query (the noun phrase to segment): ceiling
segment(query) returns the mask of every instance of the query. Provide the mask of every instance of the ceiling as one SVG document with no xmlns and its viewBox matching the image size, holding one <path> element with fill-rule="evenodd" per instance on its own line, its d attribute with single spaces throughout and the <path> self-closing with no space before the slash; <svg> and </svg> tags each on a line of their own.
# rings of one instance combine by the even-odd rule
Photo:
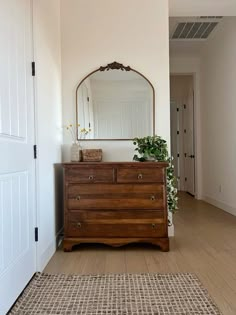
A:
<svg viewBox="0 0 236 315">
<path fill-rule="evenodd" d="M 200 16 L 202 17 L 170 17 L 169 22 L 169 26 L 170 48 L 170 56 L 177 55 L 184 55 L 199 56 L 204 46 L 209 38 L 216 32 L 221 22 L 226 18 L 212 16 L 206 17 Z M 208 38 L 190 38 L 192 39 L 187 38 L 183 39 L 179 38 L 177 39 L 173 39 L 175 33 L 176 35 L 176 30 L 179 24 L 180 25 L 186 23 L 183 25 L 196 25 L 196 23 L 200 26 L 207 23 L 208 27 L 215 23 L 215 27 L 209 35 Z M 188 33 L 189 35 L 192 29 Z M 185 36 L 188 37 L 190 36 Z"/>
<path fill-rule="evenodd" d="M 205 44 L 205 41 L 204 43 L 200 42 L 187 42 L 181 41 L 183 42 L 178 41 L 172 42 L 174 41 L 170 41 L 170 56 L 178 56 L 176 55 L 190 56 L 195 57 L 200 56 L 202 50 Z"/>
<path fill-rule="evenodd" d="M 211 15 L 220 16 L 236 16 L 236 0 L 169 0 L 169 15 L 172 16 L 207 16 Z"/>
</svg>

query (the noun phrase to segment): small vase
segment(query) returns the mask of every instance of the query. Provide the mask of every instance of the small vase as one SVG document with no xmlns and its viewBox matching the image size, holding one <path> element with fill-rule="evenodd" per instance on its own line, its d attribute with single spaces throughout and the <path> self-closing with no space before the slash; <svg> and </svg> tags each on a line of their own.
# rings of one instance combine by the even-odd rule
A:
<svg viewBox="0 0 236 315">
<path fill-rule="evenodd" d="M 82 148 L 78 142 L 76 142 L 72 144 L 71 149 L 71 161 L 74 162 L 78 162 L 82 160 Z"/>
</svg>

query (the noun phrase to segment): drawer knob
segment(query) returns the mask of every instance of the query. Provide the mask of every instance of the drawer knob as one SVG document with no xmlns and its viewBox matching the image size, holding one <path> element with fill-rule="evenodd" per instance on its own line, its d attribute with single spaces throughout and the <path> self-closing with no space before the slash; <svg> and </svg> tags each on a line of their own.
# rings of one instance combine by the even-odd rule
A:
<svg viewBox="0 0 236 315">
<path fill-rule="evenodd" d="M 89 177 L 89 180 L 93 180 L 94 178 L 94 176 L 93 175 L 89 175 L 88 179 Z"/>
<path fill-rule="evenodd" d="M 76 224 L 77 228 L 81 228 L 82 226 L 83 225 L 79 222 Z"/>
<path fill-rule="evenodd" d="M 76 200 L 80 200 L 80 196 L 78 196 L 80 195 L 76 196 L 75 200 L 76 198 Z"/>
<path fill-rule="evenodd" d="M 156 224 L 153 223 L 152 226 L 153 230 L 154 229 L 156 228 Z"/>
<path fill-rule="evenodd" d="M 144 176 L 140 173 L 139 175 L 138 173 L 138 179 L 142 179 L 143 177 Z"/>
<path fill-rule="evenodd" d="M 152 195 L 150 199 L 153 201 L 156 199 L 154 195 Z"/>
</svg>

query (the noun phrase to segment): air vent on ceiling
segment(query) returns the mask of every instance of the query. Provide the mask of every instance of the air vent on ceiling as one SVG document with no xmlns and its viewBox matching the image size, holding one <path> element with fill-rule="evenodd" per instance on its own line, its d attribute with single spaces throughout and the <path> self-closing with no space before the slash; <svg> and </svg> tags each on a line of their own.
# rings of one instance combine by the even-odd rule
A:
<svg viewBox="0 0 236 315">
<path fill-rule="evenodd" d="M 182 23 L 178 23 L 171 37 L 171 39 L 198 39 L 203 39 L 201 40 L 207 39 L 216 26 L 217 26 L 218 22 L 180 22 Z"/>
<path fill-rule="evenodd" d="M 224 17 L 222 16 L 200 16 L 201 19 L 221 19 Z"/>
</svg>

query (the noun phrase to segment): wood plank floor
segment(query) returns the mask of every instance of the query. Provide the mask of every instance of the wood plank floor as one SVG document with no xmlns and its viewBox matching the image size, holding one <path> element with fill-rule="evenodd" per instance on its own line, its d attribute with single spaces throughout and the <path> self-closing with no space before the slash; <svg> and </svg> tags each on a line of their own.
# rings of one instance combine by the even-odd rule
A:
<svg viewBox="0 0 236 315">
<path fill-rule="evenodd" d="M 64 253 L 61 249 L 56 252 L 43 272 L 52 273 L 70 273 L 85 274 L 108 273 L 165 273 L 188 272 L 195 273 L 200 279 L 221 310 L 224 315 L 236 315 L 236 217 L 204 202 L 196 200 L 185 193 L 180 193 L 180 211 L 174 215 L 175 233 L 175 237 L 171 239 L 171 250 L 167 253 L 162 252 L 152 245 L 130 245 L 119 248 L 111 248 L 104 245 L 87 244 L 79 245 L 72 253 Z"/>
</svg>

